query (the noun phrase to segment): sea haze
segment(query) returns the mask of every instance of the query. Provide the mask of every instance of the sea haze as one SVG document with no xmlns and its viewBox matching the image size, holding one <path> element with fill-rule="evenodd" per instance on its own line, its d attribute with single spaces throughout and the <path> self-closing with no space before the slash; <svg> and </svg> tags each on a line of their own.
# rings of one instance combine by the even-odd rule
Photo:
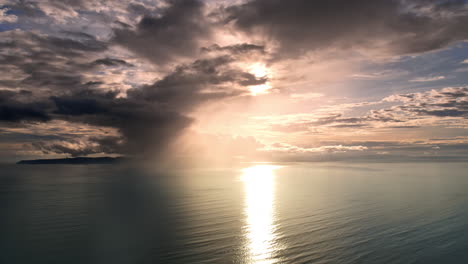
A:
<svg viewBox="0 0 468 264">
<path fill-rule="evenodd" d="M 309 163 L 305 164 L 247 164 L 237 168 L 197 169 L 160 172 L 138 169 L 125 165 L 5 165 L 0 168 L 0 263 L 202 263 L 468 263 L 468 191 L 468 163 L 389 163 L 381 164 Z"/>
</svg>

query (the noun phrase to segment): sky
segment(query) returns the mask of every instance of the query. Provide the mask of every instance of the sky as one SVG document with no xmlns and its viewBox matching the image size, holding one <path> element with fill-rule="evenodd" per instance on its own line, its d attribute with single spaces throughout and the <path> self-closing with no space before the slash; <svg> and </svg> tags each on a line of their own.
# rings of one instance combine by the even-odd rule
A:
<svg viewBox="0 0 468 264">
<path fill-rule="evenodd" d="M 153 0 L 0 0 L 0 162 L 16 161 L 21 159 L 90 156 L 128 156 L 153 160 L 175 160 L 187 162 L 318 161 L 467 161 L 468 155 L 468 2 L 464 0 L 431 1 L 427 0 L 336 0 L 321 1 L 299 0 L 175 0 L 171 1 Z"/>
</svg>

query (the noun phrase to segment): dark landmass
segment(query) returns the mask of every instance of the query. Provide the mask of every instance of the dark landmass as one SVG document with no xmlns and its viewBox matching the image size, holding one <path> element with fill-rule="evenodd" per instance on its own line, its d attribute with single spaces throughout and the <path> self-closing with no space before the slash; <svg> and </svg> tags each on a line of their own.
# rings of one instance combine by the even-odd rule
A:
<svg viewBox="0 0 468 264">
<path fill-rule="evenodd" d="M 52 159 L 46 159 L 26 160 L 22 160 L 16 163 L 19 164 L 28 164 L 32 165 L 43 164 L 79 164 L 77 165 L 85 164 L 83 165 L 90 164 L 114 164 L 122 162 L 125 159 L 122 157 L 115 157 L 117 158 L 109 157 L 98 157 L 94 158 L 86 157 L 76 157 L 78 158 L 74 158 Z"/>
</svg>

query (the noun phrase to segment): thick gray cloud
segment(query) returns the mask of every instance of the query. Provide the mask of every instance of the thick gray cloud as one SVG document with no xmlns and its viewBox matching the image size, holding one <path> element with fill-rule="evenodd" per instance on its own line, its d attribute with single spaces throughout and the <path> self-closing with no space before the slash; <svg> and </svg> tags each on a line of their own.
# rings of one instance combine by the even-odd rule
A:
<svg viewBox="0 0 468 264">
<path fill-rule="evenodd" d="M 0 42 L 0 69 L 4 69 L 5 73 L 2 77 L 2 83 L 5 87 L 27 89 L 34 93 L 45 90 L 49 90 L 53 89 L 55 93 L 63 93 L 71 89 L 77 89 L 85 87 L 87 83 L 84 83 L 83 74 L 92 70 L 100 63 L 107 58 L 100 58 L 102 52 L 106 51 L 108 46 L 105 42 L 97 40 L 94 36 L 82 33 L 64 32 L 59 36 L 46 36 L 30 32 L 18 31 L 13 31 L 9 32 L 1 32 L 2 38 Z M 88 60 L 95 59 L 94 63 Z"/>
<path fill-rule="evenodd" d="M 17 122 L 26 120 L 29 121 L 48 121 L 51 119 L 47 111 L 48 104 L 44 102 L 38 101 L 23 101 L 19 98 L 26 96 L 28 96 L 32 93 L 22 90 L 18 92 L 5 90 L 4 91 L 0 90 L 0 121 Z"/>
<path fill-rule="evenodd" d="M 244 53 L 253 52 L 265 53 L 265 47 L 263 46 L 252 44 L 246 43 L 242 43 L 244 44 L 238 44 L 226 46 L 220 46 L 216 44 L 214 44 L 208 47 L 205 47 L 201 48 L 202 52 L 223 52 L 228 51 L 229 53 L 240 54 Z"/>
<path fill-rule="evenodd" d="M 167 146 L 192 123 L 191 113 L 208 102 L 247 95 L 247 86 L 266 84 L 271 77 L 259 77 L 242 68 L 247 60 L 265 61 L 271 54 L 270 40 L 280 45 L 277 53 L 288 57 L 300 55 L 307 52 L 330 48 L 346 50 L 356 48 L 373 48 L 379 52 L 402 54 L 430 51 L 467 38 L 468 34 L 464 27 L 468 21 L 465 1 L 448 1 L 436 3 L 429 1 L 366 0 L 360 1 L 253 0 L 217 11 L 200 0 L 159 1 L 150 6 L 146 1 L 96 1 L 73 0 L 17 1 L 4 6 L 18 16 L 17 30 L 0 33 L 0 69 L 4 75 L 0 79 L 0 123 L 6 128 L 53 122 L 93 126 L 93 128 L 115 130 L 117 135 L 97 136 L 68 135 L 62 138 L 32 138 L 33 147 L 45 153 L 69 154 L 74 156 L 101 153 L 142 154 L 164 154 Z M 347 117 L 340 113 L 321 116 L 309 122 L 293 124 L 277 124 L 279 129 L 301 131 L 316 127 L 349 128 L 368 128 L 384 123 L 395 128 L 417 127 L 406 121 L 423 117 L 442 117 L 467 118 L 466 89 L 446 89 L 435 94 L 405 94 L 391 99 L 400 104 L 394 108 L 370 111 L 363 116 Z M 223 15 L 227 15 L 226 23 L 232 23 L 235 29 L 268 39 L 260 44 L 248 38 L 232 43 L 214 44 L 213 34 L 220 30 L 218 20 Z M 144 68 L 145 84 L 115 77 L 130 76 L 121 73 L 149 63 L 156 67 Z M 150 70 L 162 70 L 153 74 Z"/>
<path fill-rule="evenodd" d="M 177 0 L 173 1 L 168 1 L 169 6 L 165 8 L 154 15 L 145 15 L 138 24 L 136 30 L 130 29 L 116 29 L 114 33 L 114 42 L 126 47 L 137 54 L 145 58 L 149 59 L 157 65 L 163 65 L 179 58 L 191 57 L 198 52 L 201 44 L 200 41 L 209 37 L 210 33 L 210 26 L 204 14 L 204 5 L 202 1 L 196 0 Z"/>
<path fill-rule="evenodd" d="M 199 60 L 187 65 L 182 65 L 168 75 L 152 84 L 128 90 L 126 98 L 118 98 L 116 93 L 87 89 L 73 91 L 70 95 L 54 96 L 50 98 L 55 106 L 51 114 L 54 118 L 100 126 L 117 128 L 121 133 L 126 141 L 126 151 L 133 154 L 139 153 L 144 154 L 161 151 L 193 121 L 187 115 L 196 107 L 208 101 L 242 95 L 244 91 L 235 89 L 225 84 L 242 84 L 246 79 L 246 73 L 228 66 L 234 59 L 224 56 L 211 59 Z"/>
<path fill-rule="evenodd" d="M 254 45 L 244 45 L 220 48 L 224 51 L 219 54 L 207 50 L 210 56 L 180 65 L 152 84 L 136 86 L 127 90 L 121 97 L 122 89 L 108 90 L 101 81 L 92 79 L 94 73 L 109 68 L 121 67 L 130 68 L 135 67 L 123 59 L 104 55 L 108 50 L 109 43 L 101 41 L 88 34 L 72 32 L 64 32 L 57 36 L 50 36 L 18 31 L 2 33 L 5 37 L 0 44 L 4 48 L 0 53 L 0 66 L 9 71 L 3 78 L 1 83 L 5 89 L 0 92 L 0 120 L 4 126 L 15 126 L 30 122 L 47 122 L 53 120 L 61 120 L 100 127 L 116 128 L 121 135 L 116 142 L 115 138 L 99 138 L 99 140 L 88 138 L 86 142 L 78 138 L 68 137 L 58 142 L 37 142 L 32 146 L 46 153 L 84 155 L 96 153 L 161 154 L 165 149 L 192 121 L 188 116 L 195 108 L 208 101 L 243 95 L 247 92 L 239 87 L 265 83 L 267 78 L 258 78 L 235 65 L 240 56 L 244 56 L 250 52 L 258 52 L 262 48 Z"/>
<path fill-rule="evenodd" d="M 232 22 L 236 28 L 250 34 L 262 34 L 267 38 L 280 44 L 279 54 L 296 56 L 310 51 L 328 48 L 344 49 L 363 48 L 370 48 L 379 49 L 383 52 L 393 54 L 401 54 L 418 53 L 442 48 L 454 42 L 467 39 L 468 10 L 466 2 L 462 0 L 442 1 L 434 1 L 418 0 L 414 1 L 394 0 L 336 0 L 324 1 L 292 0 L 288 1 L 276 0 L 250 0 L 243 4 L 231 6 L 226 9 L 227 17 L 226 22 Z"/>
</svg>

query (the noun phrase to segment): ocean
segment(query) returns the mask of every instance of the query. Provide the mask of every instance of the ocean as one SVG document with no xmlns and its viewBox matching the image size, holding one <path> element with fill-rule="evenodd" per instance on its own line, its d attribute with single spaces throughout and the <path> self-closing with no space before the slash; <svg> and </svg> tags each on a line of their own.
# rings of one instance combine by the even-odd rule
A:
<svg viewBox="0 0 468 264">
<path fill-rule="evenodd" d="M 1 165 L 0 170 L 0 263 L 10 264 L 35 263 L 110 263 L 114 264 L 153 263 L 278 263 L 282 264 L 317 263 L 468 263 L 468 163 L 321 163 L 261 164 L 247 163 L 235 168 L 203 168 L 162 171 L 138 168 L 126 165 Z"/>
</svg>

